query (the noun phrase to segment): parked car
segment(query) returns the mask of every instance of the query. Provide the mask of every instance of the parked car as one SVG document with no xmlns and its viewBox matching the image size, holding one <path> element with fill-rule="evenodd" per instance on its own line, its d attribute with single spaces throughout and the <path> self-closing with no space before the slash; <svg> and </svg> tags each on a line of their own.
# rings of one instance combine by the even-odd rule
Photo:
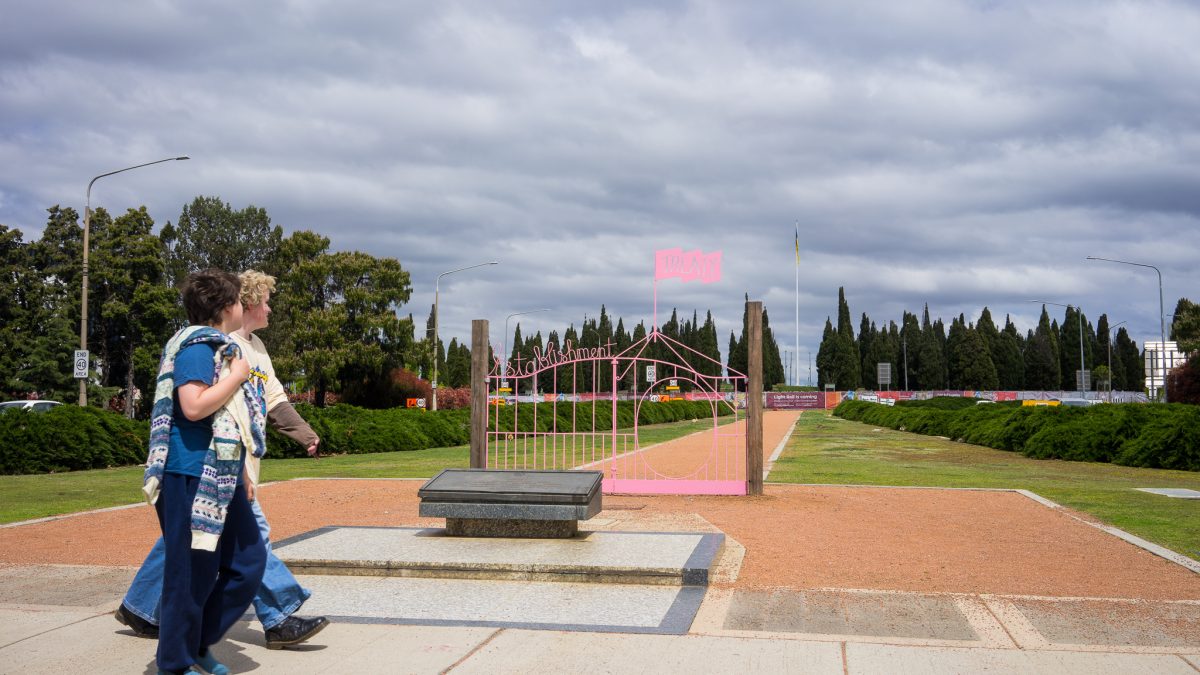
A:
<svg viewBox="0 0 1200 675">
<path fill-rule="evenodd" d="M 1061 405 L 1071 407 L 1087 407 L 1092 405 L 1097 402 L 1088 399 L 1076 398 L 1065 398 L 1061 400 Z"/>
<path fill-rule="evenodd" d="M 56 406 L 63 405 L 59 402 L 50 400 L 17 400 L 0 403 L 0 413 L 12 410 L 26 410 L 32 412 L 44 412 Z"/>
</svg>

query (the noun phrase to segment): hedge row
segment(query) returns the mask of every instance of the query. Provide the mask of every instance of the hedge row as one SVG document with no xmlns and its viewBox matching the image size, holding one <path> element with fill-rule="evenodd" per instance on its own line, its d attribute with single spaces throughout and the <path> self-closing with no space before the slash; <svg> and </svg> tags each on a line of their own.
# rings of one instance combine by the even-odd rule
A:
<svg viewBox="0 0 1200 675">
<path fill-rule="evenodd" d="M 12 410 L 0 414 L 0 474 L 22 474 L 56 472 L 130 465 L 144 463 L 148 448 L 149 426 L 147 422 L 130 420 L 121 415 L 96 408 L 61 405 L 44 412 Z"/>
<path fill-rule="evenodd" d="M 1096 405 L 1088 407 L 1023 407 L 1007 405 L 972 405 L 954 410 L 937 404 L 885 406 L 867 402 L 844 401 L 833 412 L 839 417 L 921 434 L 941 436 L 968 443 L 1017 452 L 1033 458 L 1104 462 L 1130 466 L 1200 471 L 1200 407 L 1180 404 L 1156 405 L 1133 403 Z"/>
<path fill-rule="evenodd" d="M 470 439 L 470 409 L 427 411 L 397 408 L 378 410 L 365 409 L 343 404 L 322 409 L 301 404 L 296 406 L 299 413 L 310 423 L 321 438 L 321 452 L 336 454 L 351 454 L 413 450 L 468 444 Z M 592 431 L 593 404 L 595 417 L 595 430 L 610 430 L 612 418 L 611 403 L 605 401 L 596 403 L 566 404 L 539 403 L 495 408 L 488 429 L 503 431 L 535 431 L 544 432 L 559 430 Z M 714 414 L 708 402 L 676 401 L 641 405 L 638 424 L 655 424 L 710 417 Z M 271 457 L 300 457 L 305 455 L 304 448 L 271 430 L 268 445 Z M 633 427 L 634 402 L 620 400 L 617 405 L 617 428 Z M 732 414 L 727 405 L 717 405 L 718 415 Z"/>
<path fill-rule="evenodd" d="M 145 421 L 130 420 L 115 412 L 64 404 L 42 413 L 11 411 L 0 414 L 0 474 L 32 474 L 135 465 L 145 461 L 148 446 L 149 424 Z M 329 454 L 352 454 L 412 450 L 468 444 L 470 409 L 424 411 L 413 409 L 370 410 L 342 404 L 322 409 L 299 403 L 296 408 L 321 437 L 321 452 Z M 499 430 L 534 430 L 535 407 L 537 431 L 550 431 L 557 412 L 557 429 L 571 429 L 572 405 L 542 403 L 498 408 Z M 706 402 L 647 403 L 641 407 L 639 424 L 652 424 L 711 417 L 713 408 Z M 268 430 L 268 457 L 304 457 L 306 449 L 272 430 Z M 574 405 L 577 431 L 592 431 L 593 403 Z M 611 410 L 609 402 L 596 403 L 596 430 L 611 429 Z M 618 428 L 633 426 L 633 402 L 618 402 Z M 718 414 L 730 414 L 727 405 L 717 405 Z M 514 409 L 520 414 L 514 421 Z"/>
</svg>

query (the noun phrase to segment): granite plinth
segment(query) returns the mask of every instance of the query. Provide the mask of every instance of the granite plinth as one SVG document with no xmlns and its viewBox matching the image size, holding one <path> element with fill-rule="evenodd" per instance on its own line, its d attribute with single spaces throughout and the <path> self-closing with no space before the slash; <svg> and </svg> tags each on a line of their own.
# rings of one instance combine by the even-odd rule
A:
<svg viewBox="0 0 1200 675">
<path fill-rule="evenodd" d="M 602 510 L 601 483 L 603 473 L 596 471 L 540 471 L 469 469 L 445 469 L 417 491 L 421 499 L 419 514 L 426 517 L 443 517 L 447 519 L 446 533 L 452 536 L 475 537 L 550 538 L 571 538 L 578 532 L 578 520 L 590 518 Z"/>
<path fill-rule="evenodd" d="M 511 503 L 520 504 L 588 504 L 600 494 L 602 472 L 595 471 L 463 469 L 445 469 L 421 487 L 417 493 L 423 502 Z"/>
<path fill-rule="evenodd" d="M 449 536 L 470 537 L 525 538 L 544 539 L 552 538 L 567 539 L 575 536 L 578 531 L 578 520 L 513 519 L 509 518 L 499 519 L 447 518 L 445 532 Z"/>
</svg>

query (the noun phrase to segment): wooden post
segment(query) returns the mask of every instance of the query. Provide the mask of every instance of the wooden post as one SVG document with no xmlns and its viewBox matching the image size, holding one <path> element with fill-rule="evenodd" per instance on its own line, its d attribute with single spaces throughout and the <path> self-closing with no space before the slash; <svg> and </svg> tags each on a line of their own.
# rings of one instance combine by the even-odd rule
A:
<svg viewBox="0 0 1200 675">
<path fill-rule="evenodd" d="M 472 320 L 471 373 L 470 463 L 470 468 L 486 468 L 488 396 L 487 388 L 489 340 L 488 320 Z"/>
<path fill-rule="evenodd" d="M 746 435 L 746 462 L 747 494 L 752 495 L 763 495 L 763 428 L 762 424 L 763 408 L 762 328 L 762 301 L 748 301 L 746 304 L 747 328 L 746 332 L 748 363 Z"/>
</svg>

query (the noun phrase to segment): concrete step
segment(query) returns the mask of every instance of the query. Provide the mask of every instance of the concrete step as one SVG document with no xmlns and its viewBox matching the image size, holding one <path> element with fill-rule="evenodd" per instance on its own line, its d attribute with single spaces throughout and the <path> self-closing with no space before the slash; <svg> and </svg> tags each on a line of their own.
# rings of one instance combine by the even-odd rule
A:
<svg viewBox="0 0 1200 675">
<path fill-rule="evenodd" d="M 275 553 L 298 574 L 410 577 L 687 586 L 707 586 L 711 568 L 724 543 L 724 534 L 585 531 L 570 539 L 523 539 L 451 537 L 441 529 L 393 527 L 326 527 L 273 544 Z"/>
</svg>

